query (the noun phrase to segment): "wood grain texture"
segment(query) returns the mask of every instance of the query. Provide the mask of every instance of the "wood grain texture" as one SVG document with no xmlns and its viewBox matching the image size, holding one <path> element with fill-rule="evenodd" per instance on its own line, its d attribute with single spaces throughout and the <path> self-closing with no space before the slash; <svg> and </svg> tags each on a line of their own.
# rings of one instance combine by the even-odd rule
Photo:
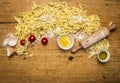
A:
<svg viewBox="0 0 120 83">
<path fill-rule="evenodd" d="M 0 40 L 1 38 L 0 45 L 0 83 L 120 83 L 120 0 L 0 0 Z M 117 24 L 118 28 L 113 32 L 111 34 L 108 38 L 110 42 L 111 46 L 109 50 L 111 54 L 111 58 L 109 62 L 105 64 L 102 64 L 98 62 L 96 56 L 91 59 L 88 59 L 88 53 L 87 53 L 83 50 L 82 50 L 75 54 L 74 55 L 69 52 L 71 51 L 63 51 L 58 48 L 55 38 L 49 40 L 48 46 L 44 46 L 40 43 L 29 49 L 29 52 L 35 56 L 32 57 L 27 59 L 23 59 L 23 56 L 14 56 L 10 58 L 9 59 L 6 55 L 6 49 L 2 46 L 2 42 L 3 42 L 5 36 L 9 33 L 15 32 L 14 28 L 17 24 L 14 19 L 14 16 L 18 16 L 19 15 L 23 12 L 27 11 L 31 9 L 31 2 L 34 1 L 38 4 L 52 2 L 59 2 L 63 1 L 67 2 L 70 6 L 76 6 L 77 3 L 85 4 L 85 9 L 89 10 L 88 11 L 88 14 L 97 14 L 101 17 L 102 25 L 107 26 L 110 21 L 112 21 Z M 75 58 L 71 61 L 68 60 L 68 57 L 72 55 Z M 77 46 L 79 42 L 75 42 L 75 46 Z"/>
</svg>

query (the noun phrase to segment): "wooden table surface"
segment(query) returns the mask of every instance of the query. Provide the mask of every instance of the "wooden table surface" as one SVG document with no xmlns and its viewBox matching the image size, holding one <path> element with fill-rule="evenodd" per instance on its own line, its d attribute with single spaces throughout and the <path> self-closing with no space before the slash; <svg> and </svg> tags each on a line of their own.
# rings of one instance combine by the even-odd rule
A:
<svg viewBox="0 0 120 83">
<path fill-rule="evenodd" d="M 120 0 L 0 0 L 0 40 L 1 38 L 0 45 L 0 83 L 92 83 L 120 83 Z M 74 55 L 70 53 L 70 51 L 65 52 L 59 49 L 56 42 L 56 39 L 50 39 L 48 45 L 44 46 L 40 44 L 30 49 L 30 53 L 35 55 L 32 57 L 27 59 L 23 59 L 23 56 L 14 56 L 10 58 L 9 59 L 6 55 L 6 50 L 2 45 L 3 40 L 4 38 L 8 33 L 15 32 L 15 28 L 14 28 L 17 24 L 15 20 L 14 21 L 14 16 L 18 16 L 19 15 L 23 12 L 27 11 L 31 9 L 31 2 L 34 1 L 38 4 L 52 2 L 57 2 L 66 1 L 69 5 L 74 6 L 78 3 L 85 4 L 88 11 L 88 14 L 98 14 L 102 20 L 102 25 L 107 26 L 110 21 L 112 21 L 117 24 L 118 28 L 113 32 L 111 34 L 108 38 L 110 42 L 110 46 L 111 45 L 109 50 L 111 54 L 111 58 L 109 62 L 105 64 L 102 64 L 98 62 L 96 56 L 90 59 L 88 59 L 88 53 L 87 53 L 83 50 L 82 50 L 75 54 Z M 75 58 L 71 61 L 68 60 L 68 57 L 72 55 Z M 76 41 L 75 46 L 79 45 Z"/>
</svg>

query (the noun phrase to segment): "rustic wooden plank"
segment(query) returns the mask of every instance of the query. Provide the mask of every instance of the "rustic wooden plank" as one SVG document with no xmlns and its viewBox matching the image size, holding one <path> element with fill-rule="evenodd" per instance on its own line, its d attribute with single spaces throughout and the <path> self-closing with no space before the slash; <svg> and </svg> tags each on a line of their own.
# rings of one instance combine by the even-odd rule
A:
<svg viewBox="0 0 120 83">
<path fill-rule="evenodd" d="M 74 55 L 75 57 L 72 62 L 68 60 L 68 57 L 72 55 L 68 50 L 68 52 L 64 52 L 60 50 L 57 46 L 56 40 L 55 39 L 51 39 L 49 42 L 48 46 L 44 47 L 42 44 L 38 44 L 41 46 L 35 46 L 31 48 L 30 53 L 34 56 L 26 60 L 22 59 L 24 58 L 20 56 L 15 56 L 11 58 L 6 57 L 5 53 L 5 49 L 2 45 L 0 49 L 2 51 L 0 54 L 0 61 L 5 60 L 2 62 L 0 62 L 0 78 L 1 82 L 9 82 L 7 81 L 10 80 L 13 82 L 24 82 L 22 81 L 28 82 L 30 81 L 35 82 L 39 81 L 46 82 L 50 81 L 55 82 L 53 81 L 64 82 L 77 82 L 79 83 L 81 81 L 99 81 L 103 82 L 108 80 L 109 81 L 117 81 L 118 78 L 120 78 L 119 72 L 120 68 L 120 59 L 119 54 L 120 56 L 119 47 L 120 49 L 119 39 L 120 41 L 119 36 L 113 35 L 116 34 L 119 32 L 119 28 L 118 31 L 112 33 L 114 33 L 108 38 L 111 40 L 115 39 L 113 40 L 115 41 L 110 41 L 111 45 L 110 51 L 111 53 L 111 60 L 109 63 L 105 64 L 104 65 L 97 62 L 96 57 L 91 58 L 93 59 L 88 59 L 88 54 L 83 50 L 80 51 Z M 14 32 L 14 26 L 17 24 L 9 24 L 3 25 L 5 24 L 0 24 L 1 26 L 0 35 L 2 35 L 3 34 L 2 38 L 6 36 L 5 35 L 4 33 L 9 33 L 9 31 Z M 21 76 L 21 73 L 25 75 Z M 9 79 L 5 81 L 5 78 L 7 79 Z M 115 77 L 113 76 L 115 73 Z M 81 57 L 79 56 L 84 55 Z M 100 69 L 100 72 L 96 72 L 99 71 Z M 77 42 L 76 45 L 78 44 Z M 23 78 L 25 77 L 26 79 Z M 55 79 L 57 80 L 52 80 Z"/>
<path fill-rule="evenodd" d="M 82 83 L 80 82 L 87 83 L 97 83 L 95 82 L 102 83 L 107 83 L 105 82 L 112 83 L 119 83 L 120 81 L 120 32 L 120 11 L 120 1 L 118 0 L 68 0 L 0 0 L 0 40 L 1 38 L 0 45 L 0 83 L 52 83 Z M 74 5 L 74 6 L 78 3 L 80 3 L 85 4 L 89 14 L 97 14 L 101 17 L 102 21 L 102 25 L 108 26 L 106 25 L 111 21 L 112 21 L 118 25 L 118 27 L 116 31 L 112 32 L 110 36 L 108 38 L 110 41 L 111 46 L 109 50 L 111 54 L 111 58 L 109 62 L 105 64 L 100 64 L 97 60 L 96 56 L 91 59 L 88 59 L 88 53 L 87 53 L 83 50 L 82 50 L 75 54 L 74 55 L 70 53 L 70 51 L 64 52 L 58 48 L 57 43 L 55 38 L 49 40 L 48 46 L 44 46 L 40 43 L 33 47 L 29 49 L 31 54 L 33 54 L 33 57 L 27 59 L 23 59 L 23 56 L 14 56 L 10 58 L 6 57 L 6 51 L 2 44 L 4 37 L 9 33 L 15 32 L 15 31 L 14 27 L 17 25 L 13 17 L 14 16 L 20 15 L 22 12 L 30 10 L 31 4 L 32 1 L 38 2 L 36 3 L 38 4 L 51 2 L 56 2 L 65 1 L 70 5 Z M 75 58 L 71 61 L 68 60 L 68 57 L 72 55 Z M 76 41 L 75 46 L 79 45 Z"/>
<path fill-rule="evenodd" d="M 101 16 L 101 18 L 105 19 L 109 19 L 109 21 L 108 22 L 115 18 L 120 18 L 120 14 L 119 11 L 116 11 L 120 9 L 120 2 L 116 0 L 109 1 L 105 0 L 98 0 L 96 3 L 96 0 L 87 1 L 87 0 L 86 1 L 82 0 L 63 0 L 61 1 L 65 1 L 70 5 L 75 5 L 78 4 L 76 3 L 85 4 L 86 8 L 87 9 L 89 13 L 93 14 L 97 14 Z M 23 11 L 24 12 L 25 12 L 31 9 L 31 2 L 34 1 L 38 4 L 52 2 L 59 2 L 62 0 L 46 0 L 48 1 L 44 0 L 20 0 L 22 1 L 16 0 L 1 0 L 0 3 L 0 22 L 15 22 L 14 17 L 15 16 L 21 15 Z M 90 11 L 92 10 L 94 9 L 94 11 Z M 108 15 L 109 13 L 110 15 L 110 16 Z M 115 15 L 114 13 L 115 11 Z M 106 20 L 105 21 L 106 23 Z"/>
<path fill-rule="evenodd" d="M 79 81 L 86 81 L 86 79 L 90 79 L 87 81 L 96 81 L 105 80 L 102 76 L 103 74 L 106 78 L 106 80 L 111 81 L 117 80 L 119 77 L 119 71 L 120 67 L 118 66 L 120 61 L 117 57 L 111 58 L 111 60 L 113 60 L 106 64 L 100 64 L 97 62 L 95 57 L 90 60 L 86 57 L 86 55 L 80 58 L 76 58 L 71 62 L 67 60 L 67 56 L 66 58 L 62 53 L 60 58 L 57 54 L 59 52 L 57 51 L 50 51 L 54 54 L 52 56 L 48 52 L 48 55 L 46 55 L 42 52 L 41 54 L 37 53 L 37 55 L 35 57 L 25 60 L 22 59 L 17 57 L 11 58 L 9 59 L 6 57 L 3 58 L 4 62 L 1 62 L 2 67 L 0 67 L 1 75 L 0 73 L 0 78 L 3 79 L 5 77 L 9 78 L 7 79 L 17 78 L 16 80 L 20 80 L 18 78 L 21 77 L 23 79 L 24 76 L 30 78 L 34 80 L 38 80 L 41 81 L 41 78 L 47 81 L 49 81 L 49 79 L 53 80 L 54 78 L 58 78 L 58 81 L 60 77 L 60 79 L 64 80 L 68 79 L 72 81 L 72 79 L 75 80 L 79 79 Z M 21 74 L 22 73 L 25 75 L 21 76 Z M 119 60 L 119 62 L 115 61 L 118 60 Z M 115 74 L 115 76 L 112 75 Z M 9 70 L 8 68 L 9 65 Z M 38 55 L 40 56 L 37 56 Z"/>
</svg>

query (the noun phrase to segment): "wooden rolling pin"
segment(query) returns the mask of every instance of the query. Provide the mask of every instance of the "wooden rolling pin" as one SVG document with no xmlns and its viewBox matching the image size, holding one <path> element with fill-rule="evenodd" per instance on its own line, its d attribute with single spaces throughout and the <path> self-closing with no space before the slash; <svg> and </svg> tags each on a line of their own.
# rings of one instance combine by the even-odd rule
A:
<svg viewBox="0 0 120 83">
<path fill-rule="evenodd" d="M 103 28 L 99 31 L 95 33 L 80 41 L 80 45 L 77 47 L 72 49 L 72 53 L 74 53 L 83 48 L 84 49 L 88 48 L 89 47 L 99 41 L 103 39 L 108 36 L 109 36 L 111 30 L 117 29 L 115 28 L 117 27 L 116 24 L 114 24 L 112 25 L 108 28 L 105 27 Z"/>
</svg>

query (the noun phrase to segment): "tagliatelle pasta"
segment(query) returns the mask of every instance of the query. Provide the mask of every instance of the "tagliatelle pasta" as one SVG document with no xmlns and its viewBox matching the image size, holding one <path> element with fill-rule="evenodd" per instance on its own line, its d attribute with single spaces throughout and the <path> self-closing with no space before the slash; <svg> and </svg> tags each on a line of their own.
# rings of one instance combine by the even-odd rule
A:
<svg viewBox="0 0 120 83">
<path fill-rule="evenodd" d="M 96 54 L 100 53 L 98 52 L 100 51 L 104 49 L 104 50 L 108 50 L 108 49 L 110 46 L 109 41 L 105 39 L 101 40 L 103 41 L 100 41 L 91 47 L 86 50 L 90 52 L 89 58 L 90 58 Z"/>
<path fill-rule="evenodd" d="M 75 34 L 79 32 L 83 32 L 87 35 L 90 35 L 95 32 L 99 30 L 102 28 L 99 16 L 97 15 L 87 15 L 87 14 L 86 10 L 83 10 L 83 8 L 80 4 L 79 7 L 75 7 L 67 6 L 67 3 L 62 2 L 60 3 L 52 3 L 37 5 L 34 2 L 31 10 L 27 12 L 22 15 L 22 18 L 15 17 L 15 18 L 18 23 L 18 25 L 16 27 L 16 32 L 15 34 L 19 40 L 17 45 L 15 49 L 15 50 L 18 55 L 27 54 L 27 50 L 30 43 L 29 44 L 28 37 L 31 35 L 29 34 L 34 34 L 38 39 L 41 36 L 43 36 L 48 33 L 50 32 L 57 36 L 65 33 L 70 34 Z M 101 49 L 107 49 L 109 48 L 109 44 L 108 40 L 103 40 L 98 43 L 97 43 L 91 47 L 87 49 L 92 55 L 89 56 L 91 56 L 95 54 Z M 27 43 L 25 46 L 21 46 L 19 42 L 20 42 L 21 39 L 25 39 Z M 103 45 L 105 46 L 102 46 Z M 92 53 L 93 52 L 95 53 Z"/>
</svg>

